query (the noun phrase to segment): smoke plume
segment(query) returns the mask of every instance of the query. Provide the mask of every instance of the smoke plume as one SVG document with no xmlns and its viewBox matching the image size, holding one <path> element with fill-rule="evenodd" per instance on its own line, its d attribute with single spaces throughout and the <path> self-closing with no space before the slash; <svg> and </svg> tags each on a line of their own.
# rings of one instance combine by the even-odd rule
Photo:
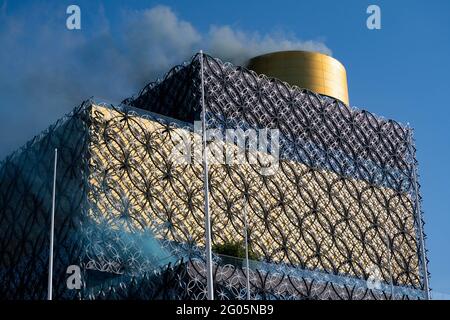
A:
<svg viewBox="0 0 450 320">
<path fill-rule="evenodd" d="M 281 34 L 259 34 L 234 29 L 229 26 L 213 26 L 204 34 L 198 31 L 193 24 L 178 17 L 169 6 L 157 6 L 146 10 L 123 12 L 119 21 L 110 22 L 106 16 L 104 8 L 100 6 L 93 19 L 89 20 L 89 13 L 82 10 L 82 30 L 68 31 L 65 26 L 65 7 L 45 7 L 41 4 L 26 11 L 10 13 L 5 0 L 0 9 L 0 77 L 0 159 L 17 148 L 85 99 L 93 96 L 99 100 L 118 102 L 135 93 L 148 82 L 162 76 L 174 65 L 185 61 L 201 49 L 212 55 L 239 65 L 252 56 L 273 51 L 291 49 L 319 51 L 331 55 L 330 49 L 320 41 L 302 41 L 294 37 Z M 89 28 L 84 27 L 85 19 L 89 24 Z"/>
</svg>

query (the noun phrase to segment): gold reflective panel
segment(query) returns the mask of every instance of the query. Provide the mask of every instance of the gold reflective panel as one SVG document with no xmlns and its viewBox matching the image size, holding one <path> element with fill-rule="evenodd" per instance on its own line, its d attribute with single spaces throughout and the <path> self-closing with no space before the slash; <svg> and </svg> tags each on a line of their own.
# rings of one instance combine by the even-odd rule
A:
<svg viewBox="0 0 450 320">
<path fill-rule="evenodd" d="M 250 59 L 247 67 L 259 74 L 264 74 L 270 77 L 274 77 L 293 85 L 308 89 L 317 93 L 329 96 L 338 99 L 349 106 L 349 100 L 346 71 L 343 65 L 335 59 L 327 55 L 315 52 L 297 51 L 282 51 L 262 55 Z"/>
</svg>

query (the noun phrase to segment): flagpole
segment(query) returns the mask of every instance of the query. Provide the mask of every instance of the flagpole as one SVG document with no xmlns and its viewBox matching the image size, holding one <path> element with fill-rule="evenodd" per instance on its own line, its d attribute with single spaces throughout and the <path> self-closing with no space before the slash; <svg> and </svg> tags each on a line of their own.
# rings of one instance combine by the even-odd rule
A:
<svg viewBox="0 0 450 320">
<path fill-rule="evenodd" d="M 245 197 L 244 200 L 243 210 L 244 216 L 244 225 L 245 235 L 244 233 L 245 239 L 244 238 L 245 244 L 245 249 L 246 269 L 246 274 L 247 282 L 246 280 L 247 290 L 247 300 L 251 300 L 250 290 L 249 271 L 249 260 L 248 239 L 248 233 L 247 212 L 247 202 Z"/>
<path fill-rule="evenodd" d="M 205 232 L 206 260 L 207 292 L 207 296 L 208 300 L 214 300 L 213 276 L 212 261 L 211 234 L 211 219 L 209 209 L 209 185 L 208 162 L 207 156 L 206 129 L 206 113 L 205 108 L 204 85 L 204 80 L 203 51 L 200 50 L 201 79 L 201 93 L 202 115 L 203 153 L 203 160 L 204 182 L 204 196 L 205 224 Z"/>
<path fill-rule="evenodd" d="M 57 152 L 57 148 L 55 148 L 54 161 L 53 184 L 52 201 L 51 220 L 50 237 L 49 260 L 48 284 L 48 300 L 52 300 L 52 288 L 53 268 L 53 258 L 54 236 L 54 226 L 55 206 L 56 184 L 57 156 L 58 158 Z"/>
<path fill-rule="evenodd" d="M 386 245 L 389 252 L 388 253 L 388 262 L 390 278 L 391 296 L 391 300 L 395 299 L 394 298 L 394 289 L 393 278 L 392 261 L 391 263 L 392 257 L 392 249 L 388 233 L 388 227 L 386 227 L 386 231 L 385 238 Z"/>
</svg>

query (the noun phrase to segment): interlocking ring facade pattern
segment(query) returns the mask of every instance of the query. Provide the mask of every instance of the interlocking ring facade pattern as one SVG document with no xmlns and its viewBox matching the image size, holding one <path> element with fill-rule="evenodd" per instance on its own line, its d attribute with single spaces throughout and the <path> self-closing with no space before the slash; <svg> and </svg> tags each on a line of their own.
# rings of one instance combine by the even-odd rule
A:
<svg viewBox="0 0 450 320">
<path fill-rule="evenodd" d="M 369 218 L 356 211 L 355 218 L 344 220 L 340 211 L 346 205 L 357 209 L 361 207 L 369 212 L 375 207 L 380 212 L 384 209 L 376 200 L 397 195 L 388 188 L 370 188 L 367 182 L 355 180 L 347 183 L 353 188 L 343 194 L 346 184 L 337 174 L 322 170 L 317 173 L 321 182 L 338 184 L 331 191 L 336 200 L 325 202 L 315 215 L 308 212 L 316 197 L 330 198 L 322 189 L 309 168 L 298 163 L 282 161 L 278 173 L 271 177 L 257 176 L 255 168 L 243 164 L 232 167 L 224 165 L 212 165 L 210 169 L 211 197 L 211 208 L 213 223 L 213 240 L 215 244 L 243 239 L 242 199 L 247 199 L 250 243 L 253 250 L 264 260 L 314 270 L 322 270 L 336 274 L 347 275 L 368 279 L 367 268 L 372 265 L 379 266 L 385 282 L 390 283 L 393 274 L 394 285 L 410 285 L 412 279 L 419 281 L 418 275 L 403 277 L 403 265 L 393 258 L 395 253 L 388 250 L 387 233 L 363 232 L 364 228 L 372 229 Z M 91 172 L 97 173 L 109 172 L 108 182 L 101 173 L 92 184 L 104 187 L 91 198 L 98 204 L 101 215 L 107 211 L 110 215 L 109 225 L 118 224 L 131 230 L 151 229 L 157 238 L 183 243 L 204 244 L 202 168 L 200 163 L 176 165 L 170 161 L 172 150 L 190 128 L 183 128 L 176 124 L 161 123 L 145 116 L 96 107 L 94 114 L 95 133 L 91 141 L 94 166 Z M 392 250 L 399 250 L 400 255 L 408 255 L 416 243 L 414 237 L 407 240 L 395 242 Z M 390 206 L 388 210 L 411 210 L 411 204 L 406 195 L 398 195 L 399 199 Z M 284 174 L 292 171 L 307 176 L 297 179 L 304 185 L 300 190 L 308 196 L 303 196 L 287 190 L 297 190 L 292 182 L 297 180 Z M 352 196 L 359 190 L 371 190 L 364 198 L 365 203 L 360 206 Z M 365 249 L 353 232 L 360 236 L 370 237 L 374 244 Z M 301 221 L 295 210 L 305 215 L 304 224 L 306 235 L 302 237 L 297 221 Z M 346 265 L 347 254 L 354 254 L 356 267 Z M 384 214 L 383 222 L 394 231 L 396 225 Z M 280 208 L 278 196 L 288 203 L 287 209 Z M 315 254 L 324 247 L 328 256 L 320 257 Z M 333 236 L 328 231 L 334 227 L 336 245 L 331 240 Z M 409 220 L 410 233 L 414 233 L 413 220 Z M 145 138 L 136 132 L 146 132 Z M 333 204 L 338 202 L 341 206 L 334 208 Z M 413 257 L 417 260 L 417 251 Z M 280 184 L 278 190 L 275 183 Z"/>
<path fill-rule="evenodd" d="M 52 192 L 54 148 L 58 146 L 59 162 L 57 169 L 57 186 L 58 194 L 56 205 L 54 249 L 54 277 L 53 298 L 58 299 L 73 299 L 77 292 L 66 290 L 66 267 L 74 264 L 79 265 L 85 243 L 78 231 L 83 219 L 83 208 L 86 202 L 86 194 L 84 174 L 87 170 L 85 158 L 88 138 L 85 114 L 86 101 L 81 106 L 34 138 L 23 147 L 6 158 L 0 165 L 0 299 L 46 299 L 47 293 L 50 219 Z"/>
<path fill-rule="evenodd" d="M 420 196 L 417 192 L 417 167 L 411 129 L 391 120 L 385 120 L 366 111 L 348 108 L 336 100 L 321 96 L 254 73 L 204 55 L 206 109 L 208 129 L 222 129 L 275 128 L 281 131 L 281 177 L 269 178 L 253 176 L 241 168 L 245 174 L 233 178 L 233 168 L 224 166 L 211 169 L 211 177 L 217 177 L 217 182 L 211 181 L 211 190 L 218 189 L 229 183 L 230 190 L 240 190 L 241 194 L 233 197 L 226 194 L 221 199 L 229 206 L 244 198 L 249 199 L 249 188 L 255 185 L 254 194 L 263 194 L 265 186 L 267 192 L 254 208 L 268 217 L 271 210 L 281 225 L 273 223 L 259 234 L 272 238 L 285 262 L 326 270 L 333 273 L 353 274 L 359 277 L 367 277 L 364 271 L 369 261 L 381 268 L 384 281 L 423 289 L 423 265 L 428 262 L 421 252 L 420 235 L 423 223 L 420 210 Z M 190 65 L 174 69 L 163 84 L 150 84 L 129 104 L 150 110 L 160 109 L 162 105 L 177 98 L 161 100 L 161 93 L 168 94 L 166 81 L 183 81 L 191 84 L 182 76 L 199 67 L 197 55 Z M 239 214 L 229 214 L 229 208 L 222 204 L 223 215 L 230 218 L 217 218 L 215 235 L 218 239 L 224 234 L 222 226 L 230 226 Z M 290 241 L 298 244 L 303 239 L 307 254 L 300 257 L 285 252 L 295 247 Z M 289 222 L 283 221 L 276 209 L 260 206 L 268 199 L 272 199 Z M 178 108 L 198 117 L 200 106 L 182 105 Z M 166 115 L 189 119 L 180 111 L 166 110 Z M 175 90 L 174 96 L 185 96 L 193 91 L 192 87 L 182 90 Z M 235 234 L 242 234 L 242 225 L 235 224 Z M 308 224 L 308 219 L 314 220 L 315 227 Z M 293 230 L 286 229 L 288 225 L 295 226 Z M 198 86 L 198 79 L 192 84 Z M 269 260 L 274 257 L 264 255 Z"/>
<path fill-rule="evenodd" d="M 203 55 L 207 129 L 280 129 L 280 167 L 272 177 L 259 174 L 258 166 L 251 164 L 234 165 L 212 164 L 209 169 L 213 243 L 218 244 L 243 239 L 243 209 L 248 213 L 249 246 L 260 261 L 252 261 L 250 271 L 250 296 L 256 299 L 397 299 L 423 298 L 424 281 L 423 264 L 427 262 L 420 249 L 421 214 L 411 129 L 361 110 L 349 109 L 336 101 L 220 61 Z M 190 63 L 173 68 L 163 81 L 146 86 L 136 98 L 127 99 L 120 108 L 87 102 L 3 162 L 0 171 L 1 247 L 6 254 L 1 257 L 1 298 L 44 299 L 46 294 L 49 213 L 51 202 L 51 169 L 53 150 L 57 146 L 61 155 L 58 169 L 55 262 L 55 297 L 62 299 L 118 299 L 122 298 L 183 299 L 205 299 L 203 168 L 201 163 L 178 164 L 171 157 L 174 146 L 187 136 L 194 143 L 200 140 L 191 123 L 200 117 L 200 60 L 202 56 L 196 55 Z M 215 295 L 219 299 L 246 298 L 246 271 L 242 263 L 228 264 L 219 256 L 214 256 Z M 65 269 L 70 263 L 83 266 L 84 287 L 78 293 L 65 289 Z M 382 289 L 372 289 L 367 286 L 368 269 L 374 266 L 380 270 Z M 98 273 L 108 276 L 111 280 L 99 280 Z"/>
</svg>

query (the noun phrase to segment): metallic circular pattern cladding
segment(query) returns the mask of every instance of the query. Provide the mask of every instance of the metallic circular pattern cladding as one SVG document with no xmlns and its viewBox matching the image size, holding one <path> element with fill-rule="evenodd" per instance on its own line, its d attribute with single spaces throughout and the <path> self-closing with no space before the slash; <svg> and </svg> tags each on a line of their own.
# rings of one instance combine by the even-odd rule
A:
<svg viewBox="0 0 450 320">
<path fill-rule="evenodd" d="M 232 241 L 243 242 L 243 209 L 247 214 L 249 248 L 255 255 L 248 274 L 241 260 L 224 260 L 218 255 L 213 255 L 215 296 L 219 299 L 246 299 L 248 276 L 251 299 L 422 299 L 426 290 L 426 252 L 420 238 L 423 229 L 415 152 L 411 129 L 361 110 L 343 107 L 342 103 L 255 73 L 204 55 L 206 129 L 278 128 L 281 144 L 278 170 L 271 176 L 261 175 L 256 164 L 229 165 L 213 161 L 215 156 L 208 151 L 213 244 L 218 245 Z M 206 268 L 204 250 L 204 187 L 202 162 L 181 163 L 174 160 L 172 150 L 182 141 L 194 143 L 202 139 L 191 124 L 155 113 L 172 105 L 172 112 L 193 118 L 200 105 L 198 97 L 199 55 L 190 64 L 174 67 L 162 81 L 147 85 L 138 98 L 138 107 L 99 105 L 87 101 L 0 164 L 0 252 L 6 252 L 0 256 L 0 298 L 23 299 L 45 299 L 47 291 L 48 205 L 52 188 L 51 164 L 54 148 L 59 148 L 56 211 L 55 279 L 65 279 L 67 265 L 80 264 L 86 284 L 79 292 L 67 290 L 66 281 L 55 281 L 54 296 L 58 299 L 206 299 Z M 112 277 L 95 279 L 101 273 Z M 380 288 L 373 287 L 371 282 L 379 282 Z"/>
</svg>

